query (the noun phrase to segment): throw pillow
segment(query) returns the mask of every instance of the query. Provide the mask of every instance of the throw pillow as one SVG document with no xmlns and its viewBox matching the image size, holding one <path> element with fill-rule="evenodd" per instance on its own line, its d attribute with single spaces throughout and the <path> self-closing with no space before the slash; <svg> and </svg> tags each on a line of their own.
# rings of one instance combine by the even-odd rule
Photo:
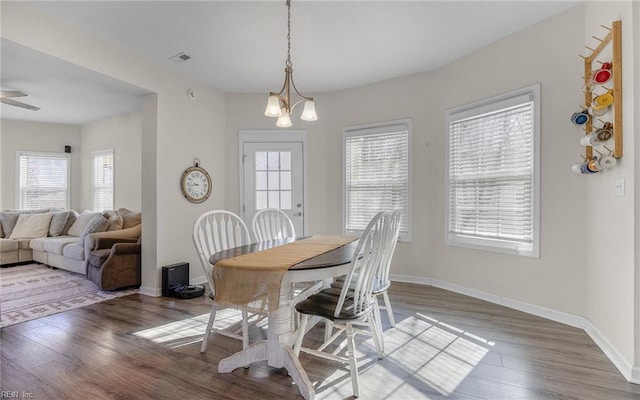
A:
<svg viewBox="0 0 640 400">
<path fill-rule="evenodd" d="M 123 225 L 123 218 L 115 211 L 104 211 L 103 216 L 108 219 L 107 227 L 107 231 L 119 230 L 122 229 Z"/>
<path fill-rule="evenodd" d="M 48 233 L 50 224 L 52 217 L 52 213 L 35 213 L 33 214 L 21 214 L 18 219 L 14 229 L 12 231 L 10 239 L 14 239 L 23 238 L 21 239 L 33 238 L 46 237 Z"/>
<path fill-rule="evenodd" d="M 61 237 L 63 235 L 68 235 L 68 231 L 70 227 L 74 224 L 76 220 L 79 215 L 75 210 L 69 210 L 69 214 L 65 225 L 61 233 Z"/>
<path fill-rule="evenodd" d="M 137 226 L 137 225 L 141 224 L 141 213 L 139 212 L 130 212 L 122 215 L 123 223 L 123 229 L 126 229 Z"/>
<path fill-rule="evenodd" d="M 0 212 L 0 222 L 2 225 L 3 231 L 7 239 L 11 234 L 17 222 L 18 218 L 21 214 L 18 212 Z"/>
<path fill-rule="evenodd" d="M 60 211 L 52 213 L 52 217 L 49 229 L 49 236 L 56 237 L 61 235 L 67 223 L 68 218 L 71 213 L 70 211 Z"/>
<path fill-rule="evenodd" d="M 81 234 L 80 239 L 80 243 L 81 241 L 83 248 L 85 241 L 86 237 L 90 234 L 98 232 L 105 232 L 107 225 L 107 219 L 102 215 L 98 213 L 98 214 L 93 217 L 85 227 Z"/>
<path fill-rule="evenodd" d="M 85 210 L 78 216 L 73 224 L 68 230 L 67 235 L 74 236 L 78 237 L 82 235 L 82 233 L 89 222 L 97 215 L 101 215 L 100 213 L 94 212 L 87 210 Z"/>
</svg>

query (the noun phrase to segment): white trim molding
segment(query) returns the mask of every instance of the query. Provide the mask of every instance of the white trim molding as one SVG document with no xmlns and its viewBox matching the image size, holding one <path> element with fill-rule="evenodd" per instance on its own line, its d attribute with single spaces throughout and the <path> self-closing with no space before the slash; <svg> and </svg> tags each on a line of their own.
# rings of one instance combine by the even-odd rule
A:
<svg viewBox="0 0 640 400">
<path fill-rule="evenodd" d="M 584 330 L 615 366 L 629 383 L 640 384 L 640 366 L 634 366 L 620 354 L 617 350 L 588 318 L 559 311 L 492 294 L 478 290 L 431 278 L 392 274 L 390 277 L 392 281 L 432 286 L 517 310 Z"/>
</svg>

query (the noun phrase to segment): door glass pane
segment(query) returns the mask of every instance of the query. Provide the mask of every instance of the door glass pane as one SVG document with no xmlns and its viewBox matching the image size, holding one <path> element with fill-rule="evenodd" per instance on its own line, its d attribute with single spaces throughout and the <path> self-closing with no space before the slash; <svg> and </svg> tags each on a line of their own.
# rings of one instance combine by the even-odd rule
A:
<svg viewBox="0 0 640 400">
<path fill-rule="evenodd" d="M 271 171 L 275 171 L 279 170 L 279 152 L 268 152 L 268 169 Z"/>
<path fill-rule="evenodd" d="M 279 199 L 280 195 L 279 197 L 280 192 L 278 191 L 269 191 L 268 194 L 268 202 L 269 208 L 274 208 L 278 209 L 280 208 Z"/>
<path fill-rule="evenodd" d="M 263 208 L 268 208 L 267 196 L 267 192 L 265 191 L 257 191 L 256 194 L 256 210 L 265 209 Z"/>
<path fill-rule="evenodd" d="M 291 190 L 291 172 L 281 172 L 280 175 L 280 189 L 283 190 Z"/>
<path fill-rule="evenodd" d="M 280 173 L 276 171 L 276 172 L 269 171 L 268 174 L 268 189 L 271 190 L 278 190 L 280 187 L 280 176 L 279 178 Z"/>
<path fill-rule="evenodd" d="M 291 152 L 280 152 L 280 170 L 285 170 L 290 171 L 291 169 Z"/>
<path fill-rule="evenodd" d="M 267 153 L 258 151 L 255 153 L 256 169 L 257 170 L 266 170 L 267 168 Z"/>
<path fill-rule="evenodd" d="M 292 192 L 290 191 L 281 191 L 280 194 L 281 195 L 280 202 L 281 200 L 280 208 L 283 210 L 290 210 L 292 209 L 291 204 Z"/>
<path fill-rule="evenodd" d="M 256 190 L 267 190 L 267 172 L 260 171 L 256 171 Z"/>
</svg>

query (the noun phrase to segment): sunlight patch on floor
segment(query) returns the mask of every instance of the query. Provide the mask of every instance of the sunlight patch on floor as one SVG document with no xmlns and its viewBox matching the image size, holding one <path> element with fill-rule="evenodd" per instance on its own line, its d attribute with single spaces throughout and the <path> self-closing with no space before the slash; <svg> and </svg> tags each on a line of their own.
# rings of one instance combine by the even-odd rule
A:
<svg viewBox="0 0 640 400">
<path fill-rule="evenodd" d="M 155 327 L 139 331 L 133 333 L 134 335 L 171 348 L 175 348 L 202 341 L 210 313 L 200 315 L 186 319 L 169 323 Z M 242 318 L 240 311 L 231 309 L 222 309 L 217 312 L 214 327 L 220 329 L 233 329 L 240 326 Z"/>
<path fill-rule="evenodd" d="M 388 349 L 386 359 L 393 362 L 394 369 L 390 368 L 389 375 L 393 375 L 393 371 L 399 367 L 406 372 L 408 376 L 444 395 L 452 394 L 473 369 L 483 358 L 495 343 L 472 333 L 422 314 L 418 313 L 413 317 L 407 318 L 396 325 L 396 330 L 392 329 L 385 332 L 385 343 L 389 342 L 386 338 L 395 336 L 396 340 L 392 340 L 394 349 Z M 395 330 L 402 333 L 394 333 Z M 403 336 L 405 341 L 400 340 Z"/>
</svg>

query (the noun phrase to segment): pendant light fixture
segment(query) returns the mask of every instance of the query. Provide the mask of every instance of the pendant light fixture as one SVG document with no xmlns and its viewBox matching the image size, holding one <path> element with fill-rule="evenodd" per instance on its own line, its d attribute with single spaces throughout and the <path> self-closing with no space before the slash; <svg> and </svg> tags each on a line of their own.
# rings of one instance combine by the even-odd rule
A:
<svg viewBox="0 0 640 400">
<path fill-rule="evenodd" d="M 291 43 L 290 37 L 291 27 L 290 23 L 291 17 L 291 1 L 287 0 L 286 3 L 288 11 L 287 28 L 287 40 L 288 44 L 284 83 L 282 88 L 279 93 L 270 92 L 265 112 L 265 116 L 278 118 L 276 125 L 279 127 L 289 127 L 292 125 L 291 120 L 291 113 L 296 105 L 304 101 L 304 107 L 301 115 L 301 119 L 307 121 L 313 121 L 317 120 L 317 115 L 315 109 L 315 104 L 313 98 L 304 96 L 298 91 L 294 83 L 292 65 L 290 57 Z M 291 86 L 299 98 L 292 105 L 291 90 Z"/>
</svg>

